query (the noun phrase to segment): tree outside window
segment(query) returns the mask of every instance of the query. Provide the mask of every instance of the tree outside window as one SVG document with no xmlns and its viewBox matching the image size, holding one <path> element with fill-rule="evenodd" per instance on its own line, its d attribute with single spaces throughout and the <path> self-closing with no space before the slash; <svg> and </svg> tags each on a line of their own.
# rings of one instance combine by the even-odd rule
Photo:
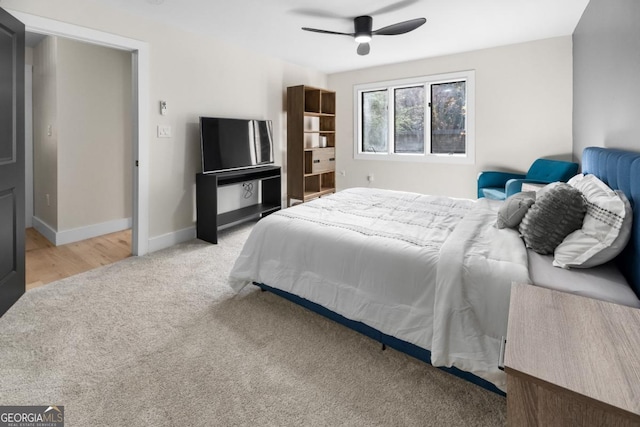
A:
<svg viewBox="0 0 640 427">
<path fill-rule="evenodd" d="M 455 153 L 465 153 L 466 141 L 466 85 L 464 81 L 438 84 L 431 85 L 431 152 L 444 154 Z"/>
<path fill-rule="evenodd" d="M 395 130 L 394 134 L 395 140 L 395 153 L 414 153 L 423 154 L 425 136 L 424 121 L 425 117 L 424 86 L 418 86 L 395 89 L 394 98 L 395 102 L 394 117 Z"/>
<path fill-rule="evenodd" d="M 388 119 L 387 115 L 388 107 L 388 96 L 386 90 L 362 92 L 362 122 L 363 144 L 362 148 L 364 152 L 379 153 L 386 153 L 388 149 L 387 137 L 388 133 Z"/>
</svg>

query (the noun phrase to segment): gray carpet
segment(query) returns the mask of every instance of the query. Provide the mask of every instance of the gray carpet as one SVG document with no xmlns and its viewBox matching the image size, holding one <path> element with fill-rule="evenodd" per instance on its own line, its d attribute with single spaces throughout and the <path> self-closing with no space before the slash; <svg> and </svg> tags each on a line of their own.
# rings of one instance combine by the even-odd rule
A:
<svg viewBox="0 0 640 427">
<path fill-rule="evenodd" d="M 66 426 L 215 426 L 311 425 L 390 426 L 484 426 L 505 425 L 506 399 L 393 350 L 382 351 L 378 343 L 272 294 L 249 287 L 236 296 L 226 284 L 226 276 L 250 229 L 250 224 L 224 231 L 217 246 L 195 240 L 147 256 L 129 259 L 29 291 L 0 320 L 0 405 L 65 405 Z"/>
</svg>

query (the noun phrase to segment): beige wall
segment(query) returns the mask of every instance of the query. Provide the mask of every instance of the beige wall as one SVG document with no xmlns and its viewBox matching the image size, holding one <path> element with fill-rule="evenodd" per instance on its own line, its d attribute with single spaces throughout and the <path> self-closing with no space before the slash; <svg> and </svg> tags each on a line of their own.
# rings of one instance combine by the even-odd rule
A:
<svg viewBox="0 0 640 427">
<path fill-rule="evenodd" d="M 3 7 L 43 16 L 144 41 L 150 45 L 150 189 L 150 238 L 194 226 L 194 174 L 200 170 L 200 158 L 197 122 L 200 115 L 273 119 L 276 142 L 276 163 L 285 166 L 285 88 L 290 85 L 305 84 L 331 88 L 337 91 L 338 170 L 346 170 L 346 177 L 337 176 L 338 187 L 367 186 L 366 175 L 371 171 L 375 176 L 374 186 L 474 198 L 476 175 L 480 170 L 498 168 L 525 170 L 535 157 L 571 155 L 572 68 L 571 36 L 331 75 L 328 79 L 324 74 L 280 61 L 212 39 L 168 27 L 84 0 L 81 8 L 75 0 L 40 1 L 36 0 L 3 0 Z M 353 159 L 353 122 L 352 93 L 354 84 L 449 72 L 476 69 L 476 165 L 451 165 L 377 162 Z M 155 138 L 157 124 L 172 125 L 173 137 L 168 140 Z M 169 115 L 160 117 L 158 106 L 160 99 L 168 102 Z"/>
<path fill-rule="evenodd" d="M 47 37 L 34 48 L 33 60 L 34 64 L 33 79 L 33 97 L 39 101 L 33 104 L 34 184 L 34 216 L 56 230 L 58 222 L 58 212 L 57 207 L 58 193 L 57 158 L 58 152 L 57 91 L 56 87 L 57 75 L 57 41 L 55 37 Z M 47 204 L 47 194 L 49 200 Z"/>
<path fill-rule="evenodd" d="M 132 92 L 131 53 L 62 38 L 58 38 L 57 72 L 58 110 L 58 232 L 132 217 L 132 149 Z"/>
<path fill-rule="evenodd" d="M 571 158 L 572 146 L 572 44 L 570 36 L 562 37 L 459 54 L 329 75 L 329 87 L 337 92 L 337 169 L 346 171 L 346 176 L 337 175 L 337 188 L 368 186 L 367 175 L 373 172 L 375 180 L 371 185 L 376 187 L 469 198 L 476 198 L 476 178 L 479 171 L 493 169 L 526 170 L 533 160 L 539 157 Z M 452 72 L 475 69 L 476 93 L 476 159 L 474 165 L 464 165 L 353 160 L 353 86 L 357 84 Z"/>
<path fill-rule="evenodd" d="M 276 163 L 283 166 L 285 157 L 284 145 L 286 124 L 284 111 L 286 86 L 302 84 L 326 86 L 326 75 L 227 44 L 217 40 L 175 29 L 85 0 L 58 0 L 44 2 L 40 0 L 3 0 L 2 7 L 87 27 L 147 42 L 150 47 L 150 87 L 149 108 L 151 112 L 149 129 L 150 141 L 149 233 L 151 238 L 194 226 L 194 200 L 195 174 L 200 171 L 199 137 L 197 123 L 200 115 L 273 119 L 276 149 Z M 173 137 L 169 139 L 155 138 L 157 124 L 172 125 Z M 161 99 L 168 102 L 168 116 L 160 116 L 158 104 Z"/>
<path fill-rule="evenodd" d="M 33 105 L 34 155 L 34 205 L 35 217 L 47 224 L 52 230 L 59 232 L 132 217 L 132 185 L 131 55 L 126 52 L 55 37 L 47 37 L 34 48 L 34 101 Z"/>
</svg>

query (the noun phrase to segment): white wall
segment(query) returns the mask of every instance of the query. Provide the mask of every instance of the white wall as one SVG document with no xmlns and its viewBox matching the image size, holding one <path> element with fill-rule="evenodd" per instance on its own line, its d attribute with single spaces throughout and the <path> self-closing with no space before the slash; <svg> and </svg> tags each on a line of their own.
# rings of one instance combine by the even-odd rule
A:
<svg viewBox="0 0 640 427">
<path fill-rule="evenodd" d="M 131 54 L 126 52 L 58 37 L 57 61 L 58 121 L 58 217 L 57 232 L 131 218 L 132 212 L 132 170 L 133 166 L 132 89 Z"/>
<path fill-rule="evenodd" d="M 34 177 L 35 227 L 55 244 L 63 244 L 130 227 L 132 211 L 132 166 L 133 158 L 132 95 L 132 68 L 131 53 L 57 37 L 47 37 L 34 48 L 34 116 L 33 129 L 35 137 L 34 158 Z"/>
<path fill-rule="evenodd" d="M 58 223 L 57 196 L 58 183 L 57 178 L 57 156 L 58 144 L 56 72 L 57 62 L 57 41 L 55 37 L 47 37 L 34 48 L 33 97 L 38 100 L 33 106 L 33 133 L 34 155 L 33 159 L 34 201 L 34 217 L 55 229 Z"/>
<path fill-rule="evenodd" d="M 324 87 L 327 82 L 325 74 L 287 63 L 213 39 L 175 29 L 86 0 L 59 0 L 48 2 L 37 0 L 3 0 L 2 7 L 58 20 L 147 42 L 150 47 L 150 143 L 149 234 L 151 238 L 193 227 L 194 223 L 195 174 L 200 171 L 199 137 L 197 123 L 200 115 L 273 119 L 276 149 L 276 163 L 285 166 L 286 116 L 284 111 L 286 86 L 304 84 Z M 173 137 L 169 139 L 155 138 L 157 124 L 172 125 Z M 159 100 L 167 100 L 169 115 L 159 115 Z"/>
<path fill-rule="evenodd" d="M 640 27 L 637 22 L 640 15 L 640 2 L 633 0 L 591 0 L 573 34 L 574 52 L 574 111 L 573 120 L 574 142 L 573 148 L 575 158 L 580 159 L 584 148 L 591 146 L 626 149 L 636 151 L 640 151 L 640 82 L 637 78 L 640 74 Z"/>
<path fill-rule="evenodd" d="M 476 178 L 479 171 L 499 169 L 525 171 L 537 157 L 571 158 L 572 144 L 572 44 L 570 36 L 562 37 L 459 54 L 329 75 L 329 87 L 337 92 L 337 143 L 336 166 L 338 171 L 345 170 L 346 176 L 337 175 L 337 185 L 339 189 L 358 186 L 368 186 L 367 175 L 373 172 L 375 180 L 371 185 L 376 187 L 420 192 L 430 194 L 470 198 L 476 198 Z M 353 159 L 353 86 L 357 84 L 452 72 L 464 70 L 476 70 L 476 159 L 474 165 L 464 165 L 357 160 Z"/>
</svg>

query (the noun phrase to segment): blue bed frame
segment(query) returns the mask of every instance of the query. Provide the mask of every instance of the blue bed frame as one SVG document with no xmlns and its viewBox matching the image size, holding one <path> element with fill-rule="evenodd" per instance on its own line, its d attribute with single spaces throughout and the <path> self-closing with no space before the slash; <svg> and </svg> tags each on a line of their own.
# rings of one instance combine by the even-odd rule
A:
<svg viewBox="0 0 640 427">
<path fill-rule="evenodd" d="M 595 175 L 614 189 L 623 191 L 629 200 L 632 207 L 639 206 L 636 202 L 640 203 L 640 153 L 611 149 L 588 147 L 583 151 L 582 166 L 582 173 Z M 346 318 L 322 306 L 293 294 L 262 284 L 254 283 L 265 291 L 269 291 L 361 333 L 381 343 L 383 347 L 388 346 L 425 362 L 431 364 L 431 355 L 430 351 L 381 332 L 363 323 Z M 633 210 L 634 219 L 631 240 L 623 252 L 615 261 L 636 294 L 640 297 L 640 226 L 640 208 Z M 438 367 L 441 369 L 503 396 L 506 394 L 490 382 L 470 373 L 456 368 Z"/>
</svg>

